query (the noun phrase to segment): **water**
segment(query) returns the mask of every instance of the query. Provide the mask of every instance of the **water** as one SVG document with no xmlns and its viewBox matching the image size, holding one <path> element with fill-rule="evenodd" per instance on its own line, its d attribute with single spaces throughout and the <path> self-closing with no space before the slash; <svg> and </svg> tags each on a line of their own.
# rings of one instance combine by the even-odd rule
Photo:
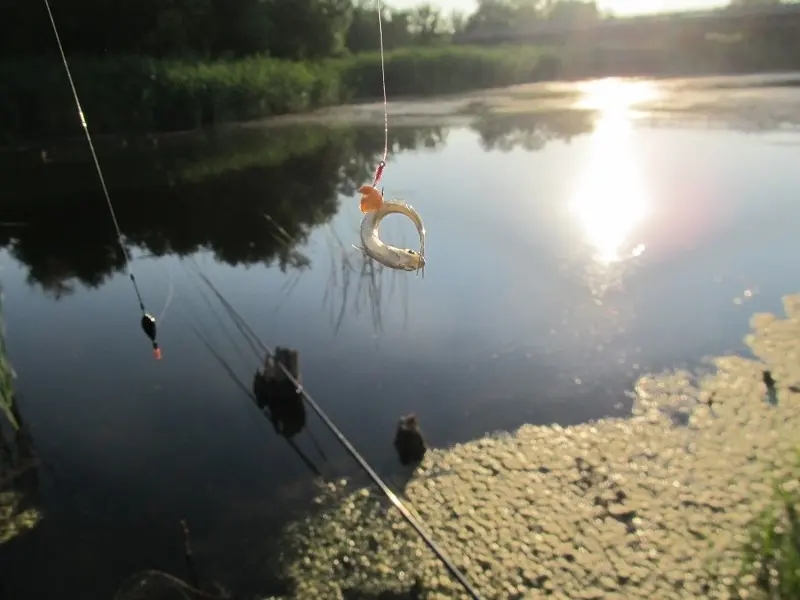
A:
<svg viewBox="0 0 800 600">
<path fill-rule="evenodd" d="M 163 360 L 155 361 L 139 325 L 138 306 L 88 154 L 78 139 L 74 144 L 3 152 L 0 268 L 9 352 L 17 374 L 19 405 L 41 455 L 48 463 L 33 499 L 45 513 L 39 526 L 0 547 L 3 598 L 63 598 L 65 588 L 84 599 L 110 598 L 127 575 L 153 567 L 186 577 L 179 520 L 188 520 L 201 576 L 247 593 L 282 591 L 273 563 L 282 524 L 307 510 L 315 468 L 329 478 L 353 475 L 357 468 L 311 415 L 293 447 L 280 437 L 240 388 L 249 388 L 259 360 L 197 274 L 205 273 L 266 343 L 299 349 L 304 385 L 379 472 L 396 480 L 400 472 L 391 442 L 397 418 L 416 411 L 431 446 L 445 446 L 527 423 L 573 423 L 630 413 L 626 392 L 641 373 L 684 365 L 701 367 L 703 356 L 743 350 L 741 340 L 752 312 L 780 310 L 780 295 L 797 291 L 800 211 L 797 162 L 796 87 L 742 82 L 744 86 L 694 92 L 666 83 L 619 81 L 576 87 L 550 109 L 500 116 L 409 118 L 392 128 L 390 161 L 383 177 L 387 195 L 405 199 L 421 212 L 428 230 L 426 278 L 385 271 L 362 277 L 364 259 L 354 250 L 360 218 L 355 189 L 369 179 L 383 147 L 381 126 L 288 124 L 148 139 L 98 140 L 100 155 L 147 308 L 158 317 Z M 382 238 L 415 248 L 416 232 L 402 217 L 388 217 Z"/>
</svg>

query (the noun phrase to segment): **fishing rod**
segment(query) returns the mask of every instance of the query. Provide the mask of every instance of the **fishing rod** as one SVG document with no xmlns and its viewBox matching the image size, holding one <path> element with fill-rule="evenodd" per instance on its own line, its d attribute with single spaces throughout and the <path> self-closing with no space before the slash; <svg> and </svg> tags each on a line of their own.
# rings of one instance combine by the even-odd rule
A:
<svg viewBox="0 0 800 600">
<path fill-rule="evenodd" d="M 303 398 L 345 449 L 396 508 L 405 519 L 473 600 L 482 600 L 478 593 L 460 570 L 437 544 L 404 504 L 367 462 L 309 393 L 284 364 L 276 359 L 275 353 L 263 342 L 241 315 L 213 284 L 207 276 L 198 270 L 197 274 L 211 290 L 232 318 L 237 321 L 243 333 L 247 333 L 261 349 L 282 371 L 287 378 L 295 387 L 296 391 Z"/>
<path fill-rule="evenodd" d="M 112 202 L 92 139 L 66 56 L 58 29 L 48 0 L 44 0 L 45 5 L 76 106 L 80 120 L 93 160 L 95 167 L 111 216 L 116 232 L 118 242 L 124 258 L 128 275 L 133 285 L 142 315 L 140 323 L 142 329 L 151 342 L 156 361 L 161 359 L 161 352 L 157 340 L 156 319 L 147 311 L 129 260 L 123 240 L 122 234 Z"/>
</svg>

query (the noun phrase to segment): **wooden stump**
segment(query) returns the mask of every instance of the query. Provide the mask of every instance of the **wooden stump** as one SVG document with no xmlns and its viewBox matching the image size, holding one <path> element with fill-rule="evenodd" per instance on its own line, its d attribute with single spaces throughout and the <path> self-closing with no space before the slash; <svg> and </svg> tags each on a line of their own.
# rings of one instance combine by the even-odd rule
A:
<svg viewBox="0 0 800 600">
<path fill-rule="evenodd" d="M 416 415 L 410 414 L 400 419 L 397 426 L 394 444 L 401 462 L 404 466 L 416 464 L 422 461 L 427 450 L 427 445 L 422 434 Z"/>
<path fill-rule="evenodd" d="M 262 369 L 257 372 L 254 378 L 253 389 L 257 405 L 263 410 L 267 410 L 267 415 L 278 433 L 288 437 L 300 432 L 305 427 L 305 409 L 302 398 L 294 382 L 286 374 L 287 370 L 298 384 L 300 380 L 299 353 L 295 350 L 279 347 L 275 349 L 274 357 L 267 355 Z M 282 369 L 280 365 L 284 366 L 286 370 Z"/>
</svg>

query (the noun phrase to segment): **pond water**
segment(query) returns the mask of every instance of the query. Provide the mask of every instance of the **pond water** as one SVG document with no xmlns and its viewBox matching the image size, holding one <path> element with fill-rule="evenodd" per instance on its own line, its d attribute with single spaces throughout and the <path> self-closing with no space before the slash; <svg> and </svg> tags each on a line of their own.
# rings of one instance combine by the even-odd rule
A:
<svg viewBox="0 0 800 600">
<path fill-rule="evenodd" d="M 138 325 L 141 314 L 89 156 L 81 142 L 1 152 L 0 270 L 8 345 L 22 413 L 45 463 L 34 498 L 45 518 L 36 528 L 0 546 L 0 597 L 21 598 L 111 598 L 126 576 L 153 567 L 186 578 L 179 521 L 188 520 L 200 573 L 242 593 L 280 593 L 279 576 L 267 568 L 285 522 L 307 510 L 315 471 L 334 478 L 356 474 L 356 466 L 312 415 L 288 444 L 245 394 L 261 361 L 199 274 L 206 276 L 267 345 L 298 349 L 304 386 L 379 473 L 391 479 L 400 471 L 391 441 L 398 417 L 415 411 L 431 446 L 446 446 L 528 423 L 573 423 L 630 413 L 627 392 L 642 373 L 684 365 L 699 369 L 704 356 L 738 351 L 752 312 L 780 310 L 780 295 L 796 291 L 800 273 L 798 129 L 784 107 L 800 101 L 797 88 L 761 85 L 758 92 L 719 90 L 701 107 L 647 108 L 647 99 L 683 93 L 651 81 L 608 81 L 586 86 L 555 110 L 425 120 L 391 128 L 385 194 L 406 200 L 421 212 L 428 230 L 426 277 L 372 268 L 356 250 L 360 217 L 355 189 L 369 179 L 384 147 L 381 127 L 305 124 L 227 129 L 215 133 L 98 141 L 100 157 L 145 305 L 159 320 L 160 362 Z M 417 233 L 402 217 L 388 217 L 381 229 L 384 240 L 414 248 Z"/>
</svg>

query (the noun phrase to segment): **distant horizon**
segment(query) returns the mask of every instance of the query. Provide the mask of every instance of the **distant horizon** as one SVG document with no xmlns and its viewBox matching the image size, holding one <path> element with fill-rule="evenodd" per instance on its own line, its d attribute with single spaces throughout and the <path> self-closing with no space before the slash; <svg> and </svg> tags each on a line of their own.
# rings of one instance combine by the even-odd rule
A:
<svg viewBox="0 0 800 600">
<path fill-rule="evenodd" d="M 691 10 L 705 10 L 722 7 L 728 4 L 728 0 L 598 0 L 598 5 L 602 11 L 610 11 L 617 15 L 633 15 L 684 11 Z M 399 8 L 411 8 L 426 2 L 438 6 L 447 13 L 456 10 L 469 13 L 473 12 L 477 5 L 477 0 L 382 0 L 389 6 Z"/>
</svg>

